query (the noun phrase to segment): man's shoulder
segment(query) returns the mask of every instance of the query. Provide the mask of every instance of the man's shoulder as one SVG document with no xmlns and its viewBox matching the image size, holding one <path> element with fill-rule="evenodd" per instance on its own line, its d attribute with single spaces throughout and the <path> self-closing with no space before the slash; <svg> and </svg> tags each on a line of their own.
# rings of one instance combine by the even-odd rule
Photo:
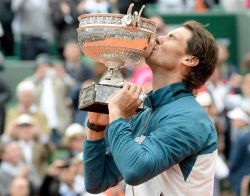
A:
<svg viewBox="0 0 250 196">
<path fill-rule="evenodd" d="M 203 121 L 206 121 L 209 125 L 211 122 L 207 114 L 203 108 L 201 106 L 195 99 L 193 96 L 187 96 L 176 100 L 168 104 L 162 106 L 159 110 L 159 114 L 156 114 L 159 116 L 173 118 L 177 120 L 180 119 L 185 119 L 189 120 L 191 124 L 195 122 L 195 123 Z"/>
<path fill-rule="evenodd" d="M 6 171 L 1 168 L 0 169 L 0 181 L 3 181 L 1 180 L 6 181 L 10 181 L 13 177 L 10 173 Z"/>
<path fill-rule="evenodd" d="M 20 113 L 20 111 L 17 105 L 16 105 L 12 107 L 7 110 L 7 114 L 11 116 L 14 115 L 19 115 Z"/>
<path fill-rule="evenodd" d="M 201 106 L 196 102 L 194 98 L 190 96 L 191 97 L 185 97 L 181 98 L 170 104 L 162 107 L 160 112 L 155 118 L 156 121 L 163 126 L 171 127 L 170 131 L 172 130 L 176 130 L 181 133 L 191 135 L 195 138 L 197 142 L 199 142 L 203 145 L 205 150 L 206 148 L 211 152 L 216 149 L 217 145 L 217 132 L 215 128 L 214 124 L 210 119 L 207 114 Z M 211 149 L 208 147 L 211 146 Z"/>
</svg>

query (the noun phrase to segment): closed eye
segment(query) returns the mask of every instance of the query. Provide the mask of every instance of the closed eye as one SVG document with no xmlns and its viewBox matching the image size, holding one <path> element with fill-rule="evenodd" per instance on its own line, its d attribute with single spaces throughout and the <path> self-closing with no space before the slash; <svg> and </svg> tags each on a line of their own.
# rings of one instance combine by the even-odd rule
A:
<svg viewBox="0 0 250 196">
<path fill-rule="evenodd" d="M 172 40 L 176 38 L 175 37 L 173 34 L 169 34 L 168 37 L 168 39 Z"/>
</svg>

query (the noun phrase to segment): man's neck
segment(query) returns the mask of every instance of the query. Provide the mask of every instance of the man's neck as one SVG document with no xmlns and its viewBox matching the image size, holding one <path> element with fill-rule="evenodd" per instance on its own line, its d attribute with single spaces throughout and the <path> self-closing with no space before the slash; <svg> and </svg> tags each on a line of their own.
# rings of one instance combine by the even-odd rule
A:
<svg viewBox="0 0 250 196">
<path fill-rule="evenodd" d="M 180 76 L 180 72 L 168 71 L 160 69 L 158 69 L 153 71 L 153 90 L 156 91 L 158 89 L 171 84 L 179 82 L 182 82 L 182 77 Z"/>
<path fill-rule="evenodd" d="M 30 112 L 30 108 L 31 107 L 27 106 L 22 105 L 21 109 L 23 113 L 29 113 Z"/>
<path fill-rule="evenodd" d="M 71 66 L 75 66 L 73 67 L 80 65 L 80 60 L 74 60 L 70 61 L 66 61 L 67 65 Z"/>
</svg>

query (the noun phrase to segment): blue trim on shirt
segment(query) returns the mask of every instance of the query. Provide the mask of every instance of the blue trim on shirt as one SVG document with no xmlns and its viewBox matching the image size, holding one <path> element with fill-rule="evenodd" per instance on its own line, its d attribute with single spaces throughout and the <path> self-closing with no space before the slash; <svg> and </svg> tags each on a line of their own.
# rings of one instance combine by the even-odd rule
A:
<svg viewBox="0 0 250 196">
<path fill-rule="evenodd" d="M 181 170 L 185 181 L 186 181 L 188 177 L 191 172 L 194 165 L 197 159 L 197 155 L 193 156 L 192 156 L 188 158 L 187 158 L 181 162 L 179 164 Z"/>
</svg>

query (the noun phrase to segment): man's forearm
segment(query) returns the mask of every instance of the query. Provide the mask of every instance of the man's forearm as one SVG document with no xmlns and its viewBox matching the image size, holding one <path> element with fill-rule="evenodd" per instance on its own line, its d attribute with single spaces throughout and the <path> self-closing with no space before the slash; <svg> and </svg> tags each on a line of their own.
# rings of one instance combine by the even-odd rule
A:
<svg viewBox="0 0 250 196">
<path fill-rule="evenodd" d="M 105 140 L 103 139 L 99 139 L 101 140 L 89 141 L 90 140 L 85 141 L 84 148 L 84 171 L 85 187 L 87 191 L 94 194 L 99 193 L 104 191 L 110 187 L 115 186 L 122 178 L 121 174 L 117 168 L 111 155 L 106 155 L 106 149 Z M 95 139 L 97 139 L 96 136 Z"/>
</svg>

